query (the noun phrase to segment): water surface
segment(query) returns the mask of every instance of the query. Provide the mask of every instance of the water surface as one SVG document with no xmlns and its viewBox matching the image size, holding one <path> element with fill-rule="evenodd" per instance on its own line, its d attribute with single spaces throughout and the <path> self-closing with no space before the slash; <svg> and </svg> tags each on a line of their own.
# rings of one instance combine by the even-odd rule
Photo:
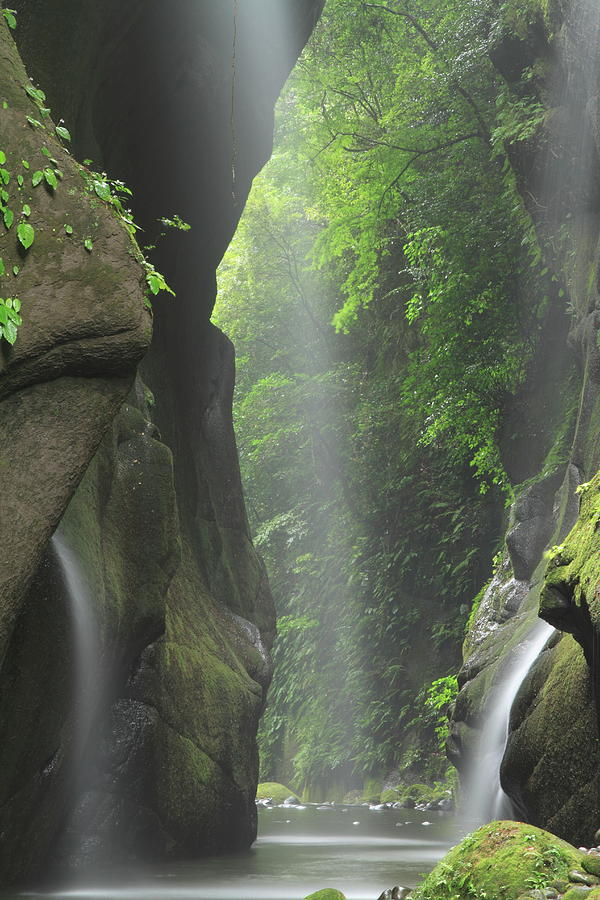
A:
<svg viewBox="0 0 600 900">
<path fill-rule="evenodd" d="M 103 900 L 254 900 L 300 900 L 313 891 L 325 887 L 337 887 L 351 900 L 376 900 L 382 891 L 397 884 L 414 887 L 421 873 L 429 872 L 447 850 L 462 837 L 452 819 L 440 813 L 408 810 L 372 810 L 362 807 L 308 807 L 303 809 L 277 807 L 259 810 L 259 837 L 251 850 L 241 855 L 183 864 L 173 864 L 140 870 L 112 872 L 95 878 L 89 883 L 75 883 L 60 889 L 3 895 L 3 900 L 21 898 Z"/>
</svg>

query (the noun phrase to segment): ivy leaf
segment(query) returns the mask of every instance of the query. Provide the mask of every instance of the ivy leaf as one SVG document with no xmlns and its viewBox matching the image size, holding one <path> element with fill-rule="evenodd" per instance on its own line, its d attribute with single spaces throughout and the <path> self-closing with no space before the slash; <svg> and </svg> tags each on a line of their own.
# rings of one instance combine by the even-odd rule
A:
<svg viewBox="0 0 600 900">
<path fill-rule="evenodd" d="M 60 126 L 56 126 L 56 132 L 58 136 L 67 141 L 71 142 L 71 137 L 70 133 L 66 127 Z"/>
<path fill-rule="evenodd" d="M 8 310 L 3 301 L 0 298 L 0 324 L 5 325 L 8 321 Z"/>
<path fill-rule="evenodd" d="M 44 178 L 44 173 L 38 169 L 32 176 L 32 183 L 33 187 L 37 187 L 41 183 Z"/>
<path fill-rule="evenodd" d="M 13 223 L 14 219 L 14 213 L 8 208 L 4 209 L 3 218 L 6 229 L 10 229 Z"/>
<path fill-rule="evenodd" d="M 33 227 L 28 223 L 19 223 L 17 230 L 17 234 L 19 241 L 26 251 L 29 249 L 33 243 L 35 238 L 35 232 Z"/>
</svg>

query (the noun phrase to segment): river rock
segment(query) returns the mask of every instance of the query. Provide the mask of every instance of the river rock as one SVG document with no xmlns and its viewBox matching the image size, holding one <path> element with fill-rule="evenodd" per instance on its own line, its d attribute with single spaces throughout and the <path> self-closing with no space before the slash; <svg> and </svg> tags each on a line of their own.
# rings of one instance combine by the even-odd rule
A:
<svg viewBox="0 0 600 900">
<path fill-rule="evenodd" d="M 487 900 L 505 900 L 509 898 L 531 897 L 530 880 L 539 876 L 540 867 L 551 854 L 556 878 L 564 878 L 581 863 L 581 855 L 576 848 L 551 834 L 533 826 L 515 822 L 494 822 L 479 829 L 464 839 L 457 847 L 453 848 L 425 879 L 412 895 L 415 900 L 439 900 L 443 896 L 464 897 L 465 872 L 468 873 L 472 896 L 485 896 Z"/>
<path fill-rule="evenodd" d="M 596 851 L 591 851 L 585 855 L 582 860 L 582 866 L 587 872 L 597 877 L 600 876 L 600 852 Z"/>
<path fill-rule="evenodd" d="M 580 884 L 588 886 L 591 886 L 598 883 L 596 876 L 577 870 L 573 870 L 569 872 L 568 877 L 570 882 L 576 884 Z"/>
<path fill-rule="evenodd" d="M 323 889 L 312 894 L 306 897 L 305 900 L 346 900 L 345 895 L 339 891 L 334 889 Z"/>
</svg>

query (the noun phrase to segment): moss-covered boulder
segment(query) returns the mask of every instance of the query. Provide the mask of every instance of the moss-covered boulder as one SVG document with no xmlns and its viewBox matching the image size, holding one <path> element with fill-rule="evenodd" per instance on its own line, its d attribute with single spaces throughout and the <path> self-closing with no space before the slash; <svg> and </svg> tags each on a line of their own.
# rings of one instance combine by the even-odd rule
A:
<svg viewBox="0 0 600 900">
<path fill-rule="evenodd" d="M 296 793 L 284 785 L 274 782 L 261 783 L 257 786 L 256 799 L 261 800 L 271 799 L 277 803 L 282 803 L 291 796 L 297 800 L 301 800 Z"/>
<path fill-rule="evenodd" d="M 484 897 L 488 900 L 516 900 L 533 887 L 544 888 L 561 879 L 567 881 L 570 871 L 581 868 L 582 854 L 576 848 L 551 834 L 533 826 L 514 822 L 494 822 L 479 829 L 467 837 L 446 855 L 415 892 L 413 900 L 453 900 L 458 897 Z"/>
<path fill-rule="evenodd" d="M 346 900 L 345 895 L 339 891 L 334 889 L 324 889 L 310 895 L 305 898 L 305 900 Z"/>
</svg>

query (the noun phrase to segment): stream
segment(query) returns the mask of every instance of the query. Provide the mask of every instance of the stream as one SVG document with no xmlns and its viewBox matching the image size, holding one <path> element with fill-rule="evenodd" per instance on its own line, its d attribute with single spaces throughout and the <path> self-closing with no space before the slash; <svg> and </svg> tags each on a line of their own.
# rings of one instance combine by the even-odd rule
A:
<svg viewBox="0 0 600 900">
<path fill-rule="evenodd" d="M 391 809 L 378 810 L 340 805 L 332 807 L 273 807 L 259 810 L 259 836 L 251 850 L 242 855 L 133 870 L 116 870 L 98 875 L 88 882 L 72 883 L 67 887 L 0 895 L 3 900 L 23 898 L 102 900 L 261 900 L 300 900 L 319 888 L 335 887 L 343 891 L 349 900 L 377 900 L 381 892 L 395 885 L 415 886 L 421 873 L 429 872 L 452 845 L 463 837 L 454 819 L 441 812 Z"/>
</svg>

